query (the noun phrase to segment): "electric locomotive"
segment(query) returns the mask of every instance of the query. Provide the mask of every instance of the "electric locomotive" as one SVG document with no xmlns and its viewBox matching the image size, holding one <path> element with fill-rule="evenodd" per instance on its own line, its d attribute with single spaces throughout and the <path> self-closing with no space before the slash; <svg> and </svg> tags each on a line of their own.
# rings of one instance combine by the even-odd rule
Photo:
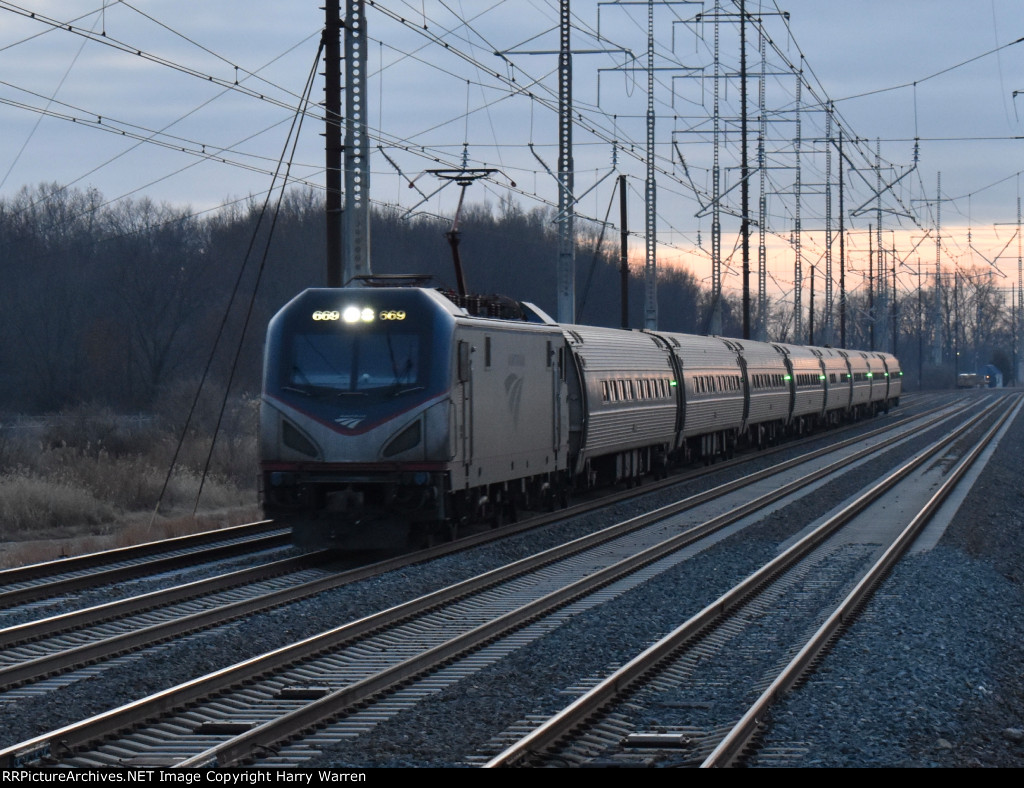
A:
<svg viewBox="0 0 1024 788">
<path fill-rule="evenodd" d="M 567 393 L 561 374 L 562 330 L 540 311 L 525 304 L 517 321 L 474 318 L 433 288 L 306 289 L 273 317 L 268 329 L 260 423 L 262 499 L 266 516 L 291 522 L 296 543 L 361 548 L 399 546 L 429 537 L 477 514 L 497 518 L 511 514 L 511 483 L 528 503 L 554 496 L 567 463 L 568 424 L 560 418 L 567 408 Z"/>
</svg>

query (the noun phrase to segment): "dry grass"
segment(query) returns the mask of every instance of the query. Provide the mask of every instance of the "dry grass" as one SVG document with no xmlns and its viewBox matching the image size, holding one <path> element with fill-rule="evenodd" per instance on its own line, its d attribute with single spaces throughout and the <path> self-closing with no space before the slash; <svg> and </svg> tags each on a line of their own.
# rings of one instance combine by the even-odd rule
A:
<svg viewBox="0 0 1024 788">
<path fill-rule="evenodd" d="M 97 532 L 87 533 L 73 531 L 43 539 L 29 539 L 0 542 L 0 569 L 39 563 L 64 557 L 81 555 L 218 529 L 258 520 L 261 516 L 259 508 L 255 506 L 217 512 L 209 512 L 195 516 L 159 517 L 151 523 L 150 518 L 141 516 L 129 517 Z"/>
<path fill-rule="evenodd" d="M 119 416 L 101 408 L 83 406 L 67 413 L 50 415 L 35 427 L 0 428 L 0 568 L 165 538 L 259 519 L 255 487 L 257 468 L 255 402 L 246 399 L 235 407 L 236 434 L 219 436 L 205 478 L 203 472 L 209 448 L 209 436 L 191 434 L 182 445 L 171 476 L 167 472 L 178 445 L 177 433 L 160 426 L 159 420 Z M 159 500 L 159 516 L 152 517 Z"/>
</svg>

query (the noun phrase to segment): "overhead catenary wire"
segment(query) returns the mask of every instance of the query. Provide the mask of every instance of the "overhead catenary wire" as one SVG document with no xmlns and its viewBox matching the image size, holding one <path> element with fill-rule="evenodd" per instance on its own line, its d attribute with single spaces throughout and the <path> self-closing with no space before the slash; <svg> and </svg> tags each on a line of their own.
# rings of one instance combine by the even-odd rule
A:
<svg viewBox="0 0 1024 788">
<path fill-rule="evenodd" d="M 199 383 L 162 487 L 156 503 L 150 523 L 151 528 L 157 515 L 200 398 L 202 391 L 211 371 L 218 347 L 225 332 L 227 321 L 239 292 L 241 284 L 273 194 L 277 190 L 279 195 L 246 311 L 214 430 L 211 439 L 194 504 L 193 517 L 197 512 L 201 495 L 206 480 L 223 417 L 253 309 L 260 281 L 265 268 L 270 246 L 288 178 L 289 163 L 285 166 L 285 160 L 290 144 L 294 155 L 304 112 L 297 111 L 282 150 L 278 168 L 273 177 L 251 235 L 248 247 L 241 261 L 231 293 L 225 308 Z M 307 102 L 312 89 L 317 67 L 322 51 L 322 44 L 318 48 L 302 100 Z M 281 186 L 275 187 L 279 176 L 282 180 Z"/>
<path fill-rule="evenodd" d="M 389 141 L 393 147 L 401 149 L 409 150 L 411 152 L 417 152 L 413 146 L 407 146 L 402 144 L 402 142 L 397 142 Z M 435 155 L 433 157 L 436 162 L 441 163 L 451 163 L 449 162 L 444 162 L 443 156 Z M 482 70 L 481 64 L 477 63 L 477 67 L 478 71 Z M 667 170 L 662 171 L 670 176 L 673 174 Z M 515 86 L 517 91 L 521 91 L 522 86 Z M 476 58 L 468 57 L 469 61 L 473 62 Z M 486 162 L 481 161 L 477 163 L 485 164 Z M 483 83 L 481 80 L 480 83 L 481 87 L 483 87 Z M 425 151 L 420 151 L 417 153 L 421 153 Z M 453 49 L 450 46 L 449 49 Z M 445 46 L 448 47 L 447 43 Z M 384 141 L 382 139 L 382 144 Z"/>
<path fill-rule="evenodd" d="M 487 15 L 500 7 L 501 3 L 471 4 L 467 12 L 463 5 L 450 2 L 432 7 L 419 3 L 406 4 L 407 14 L 402 24 L 412 31 L 418 25 L 416 32 L 422 39 L 422 46 L 401 49 L 380 37 L 378 44 L 381 54 L 379 73 L 383 74 L 411 52 L 419 52 L 417 62 L 426 63 L 438 76 L 447 75 L 472 85 L 474 100 L 478 93 L 482 100 L 475 100 L 451 115 L 447 122 L 458 120 L 463 128 L 462 142 L 471 142 L 471 164 L 482 167 L 498 165 L 514 174 L 516 182 L 529 183 L 529 176 L 514 173 L 527 172 L 506 159 L 507 148 L 494 138 L 492 113 L 500 103 L 523 97 L 529 101 L 530 115 L 545 108 L 552 110 L 553 91 L 544 83 L 551 72 L 532 76 L 513 55 L 490 63 L 492 42 L 486 29 Z M 459 145 L 453 142 L 447 148 L 443 143 L 444 121 L 409 132 L 391 134 L 380 128 L 374 130 L 374 139 L 384 149 L 394 152 L 397 164 L 408 172 L 419 168 L 408 166 L 407 155 L 448 167 L 458 166 Z M 578 146 L 603 146 L 621 140 L 624 157 L 640 163 L 643 158 L 638 140 L 631 138 L 630 129 L 615 123 L 613 112 L 606 112 L 600 103 L 588 104 L 583 102 L 578 109 L 581 128 L 595 136 L 576 141 Z M 682 200 L 693 200 L 696 194 L 671 162 L 663 146 L 655 155 L 659 171 L 672 181 L 659 183 L 660 188 L 672 193 Z M 866 138 L 853 132 L 850 123 L 837 111 L 837 125 L 846 129 L 850 160 L 857 162 L 856 172 L 869 171 L 874 165 L 858 141 Z M 689 225 L 697 224 L 686 212 L 664 211 L 671 221 L 665 226 L 665 237 L 657 239 L 660 246 L 670 239 L 685 237 Z M 492 140 L 482 143 L 471 139 L 468 130 L 473 112 L 488 114 Z M 831 101 L 813 71 L 812 64 L 807 63 L 807 82 L 815 85 L 813 90 L 808 86 L 806 104 L 808 108 L 816 98 L 820 102 Z M 154 20 L 156 24 L 217 57 L 235 72 L 235 66 L 231 58 L 220 57 L 211 47 L 206 47 L 194 37 L 179 34 L 165 22 Z M 579 29 L 596 38 L 602 33 L 619 32 L 608 28 L 598 32 L 592 23 L 584 19 L 579 4 L 574 7 L 574 17 Z M 522 189 L 513 192 L 537 206 L 550 206 L 552 202 L 541 190 Z M 770 108 L 776 122 L 771 128 L 783 132 L 787 122 L 785 101 L 778 101 L 778 111 Z M 786 196 L 780 196 L 774 201 L 775 211 L 769 215 L 769 222 L 784 223 Z M 241 152 L 236 156 L 223 156 L 224 162 L 213 157 L 207 161 L 231 167 L 236 159 L 252 165 L 256 160 Z M 787 155 L 784 133 L 771 135 L 780 149 L 769 154 L 782 163 Z M 669 42 L 663 41 L 665 55 L 678 64 L 691 55 L 670 51 Z M 706 51 L 706 44 L 695 30 L 693 51 L 702 56 Z M 783 175 L 769 177 L 774 192 L 783 195 Z M 400 6 L 369 2 L 368 6 L 386 15 L 389 10 Z M 769 59 L 775 62 L 787 62 L 772 39 L 773 44 Z M 314 181 L 320 171 L 311 167 L 304 180 L 314 188 L 320 188 Z M 552 3 L 537 3 L 536 7 L 545 20 L 551 13 Z M 688 162 L 698 180 L 703 163 L 688 158 Z M 811 169 L 819 166 L 813 155 L 805 155 L 804 160 Z M 768 231 L 780 237 L 786 232 L 777 224 Z M 668 82 L 659 82 L 659 90 L 675 90 Z M 267 174 L 269 168 L 257 166 L 253 174 Z M 469 64 L 468 69 L 457 65 L 453 58 Z M 810 218 L 817 206 L 812 206 L 805 217 Z M 293 182 L 304 178 L 293 171 Z M 450 14 L 450 18 L 438 21 L 444 13 Z M 203 69 L 192 69 L 197 74 L 206 74 Z M 201 154 L 202 142 L 194 139 Z M 138 8 L 118 2 L 135 12 Z M 393 54 L 399 59 L 383 62 Z M 383 113 L 378 119 L 378 127 L 383 123 Z M 683 14 L 674 12 L 676 19 L 682 19 Z M 65 28 L 52 28 L 53 32 L 59 33 Z M 543 140 L 535 140 L 538 146 L 545 144 Z M 884 167 L 899 166 L 885 162 Z M 621 118 L 627 118 L 627 113 L 619 113 Z M 317 117 L 315 108 L 310 117 Z M 429 29 L 430 36 L 421 32 Z M 943 70 L 956 68 L 958 64 Z"/>
<path fill-rule="evenodd" d="M 43 113 L 39 113 L 35 123 L 10 164 L 0 181 L 0 190 L 5 185 L 8 178 L 20 159 L 43 119 Z M 83 40 L 75 54 L 47 102 L 45 109 L 48 109 L 50 105 L 55 99 L 68 77 L 87 43 Z"/>
<path fill-rule="evenodd" d="M 294 107 L 283 100 L 274 98 L 267 94 L 247 87 L 235 79 L 228 79 L 205 72 L 118 40 L 105 34 L 98 34 L 88 29 L 35 12 L 4 0 L 0 0 L 0 9 L 49 26 L 54 29 L 69 32 L 93 42 L 193 77 L 278 106 L 290 110 Z M 293 98 L 299 98 L 286 88 L 268 82 L 267 85 Z M 241 69 L 249 76 L 260 79 L 256 74 Z M 240 67 L 233 65 L 237 72 Z"/>
</svg>

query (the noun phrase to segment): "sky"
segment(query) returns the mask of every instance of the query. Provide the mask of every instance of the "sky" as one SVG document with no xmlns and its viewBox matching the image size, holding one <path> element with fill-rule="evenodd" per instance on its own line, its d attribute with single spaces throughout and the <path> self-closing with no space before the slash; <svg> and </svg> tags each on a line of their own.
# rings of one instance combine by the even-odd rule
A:
<svg viewBox="0 0 1024 788">
<path fill-rule="evenodd" d="M 882 198 L 883 245 L 896 250 L 904 291 L 917 286 L 910 269 L 936 264 L 999 269 L 1001 286 L 1016 285 L 1018 201 L 1024 154 L 1024 42 L 1024 4 L 1016 0 L 807 0 L 746 2 L 766 38 L 764 62 L 766 193 L 771 285 L 783 298 L 793 289 L 794 232 L 799 212 L 804 268 L 821 262 L 824 251 L 826 183 L 832 195 L 832 228 L 838 230 L 838 152 L 827 171 L 825 103 L 833 107 L 832 138 L 843 128 L 846 175 L 845 202 L 853 278 L 866 268 L 869 225 L 877 226 L 876 180 L 895 184 Z M 316 105 L 324 96 L 316 55 L 323 21 L 320 1 L 276 0 L 26 0 L 0 4 L 0 200 L 44 182 L 99 190 L 108 201 L 144 198 L 205 211 L 267 191 L 281 157 L 291 159 L 290 182 L 324 188 L 321 126 Z M 556 205 L 558 5 L 551 0 L 383 0 L 367 6 L 369 49 L 368 113 L 373 141 L 371 199 L 407 214 L 451 215 L 459 193 L 426 171 L 468 165 L 497 171 L 467 190 L 466 200 L 494 205 L 511 197 L 527 209 Z M 714 89 L 718 85 L 724 287 L 739 288 L 736 244 L 740 150 L 737 3 L 722 1 L 718 79 L 713 78 L 714 2 L 663 2 L 654 9 L 658 261 L 689 266 L 704 280 L 710 272 Z M 647 9 L 644 5 L 574 0 L 573 17 L 576 191 L 580 216 L 617 221 L 613 176 L 626 173 L 635 257 L 643 254 L 647 92 Z M 757 161 L 759 40 L 755 24 L 747 26 L 749 162 Z M 293 156 L 289 131 L 310 73 L 316 76 Z M 936 211 L 941 211 L 941 250 L 936 253 Z"/>
</svg>

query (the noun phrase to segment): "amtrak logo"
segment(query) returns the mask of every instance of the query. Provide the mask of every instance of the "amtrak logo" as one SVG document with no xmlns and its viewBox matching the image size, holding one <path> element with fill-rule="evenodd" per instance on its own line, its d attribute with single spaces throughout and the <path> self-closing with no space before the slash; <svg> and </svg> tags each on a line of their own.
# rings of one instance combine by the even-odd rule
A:
<svg viewBox="0 0 1024 788">
<path fill-rule="evenodd" d="M 347 429 L 354 429 L 365 420 L 366 416 L 364 415 L 340 415 L 334 419 L 334 422 L 340 426 Z"/>
<path fill-rule="evenodd" d="M 504 382 L 505 389 L 509 407 L 513 419 L 513 423 L 517 428 L 519 419 L 523 384 L 523 380 L 522 376 L 512 373 L 507 376 Z"/>
</svg>

